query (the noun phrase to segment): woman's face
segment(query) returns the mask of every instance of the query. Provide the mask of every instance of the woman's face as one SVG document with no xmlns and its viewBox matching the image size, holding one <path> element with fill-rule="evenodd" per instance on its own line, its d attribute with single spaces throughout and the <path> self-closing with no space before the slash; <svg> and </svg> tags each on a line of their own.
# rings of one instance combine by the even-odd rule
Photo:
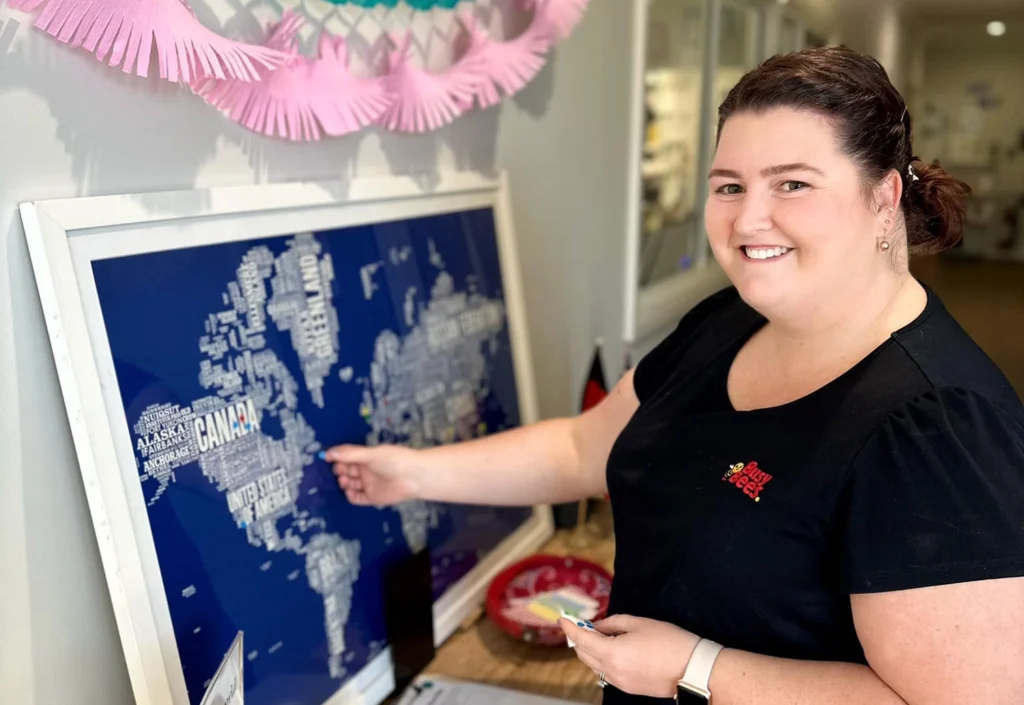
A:
<svg viewBox="0 0 1024 705">
<path fill-rule="evenodd" d="M 830 123 L 816 114 L 788 109 L 777 109 L 763 113 L 736 113 L 725 122 L 710 174 L 710 189 L 705 214 L 707 232 L 714 255 L 744 300 L 767 316 L 808 314 L 853 287 L 843 285 L 878 270 L 883 260 L 878 248 L 880 217 L 866 200 L 858 165 L 840 152 Z"/>
</svg>

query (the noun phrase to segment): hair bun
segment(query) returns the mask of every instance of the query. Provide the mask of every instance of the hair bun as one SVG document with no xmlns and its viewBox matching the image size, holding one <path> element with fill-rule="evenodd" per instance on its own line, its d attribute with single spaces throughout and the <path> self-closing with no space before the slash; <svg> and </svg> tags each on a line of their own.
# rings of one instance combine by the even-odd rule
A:
<svg viewBox="0 0 1024 705">
<path fill-rule="evenodd" d="M 929 164 L 914 158 L 904 175 L 907 205 L 904 209 L 907 220 L 908 248 L 912 254 L 934 254 L 951 248 L 961 241 L 966 211 L 966 200 L 972 189 L 964 182 L 951 176 L 935 161 Z"/>
</svg>

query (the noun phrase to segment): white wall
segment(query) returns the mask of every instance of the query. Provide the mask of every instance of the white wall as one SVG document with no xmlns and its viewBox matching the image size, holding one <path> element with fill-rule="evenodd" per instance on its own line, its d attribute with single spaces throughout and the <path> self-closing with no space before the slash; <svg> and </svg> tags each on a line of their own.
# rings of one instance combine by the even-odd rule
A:
<svg viewBox="0 0 1024 705">
<path fill-rule="evenodd" d="M 597 338 L 604 341 L 602 355 L 610 384 L 621 374 L 626 204 L 630 183 L 627 172 L 630 106 L 632 7 L 619 0 L 592 0 L 587 16 L 577 33 L 555 51 L 554 70 L 541 75 L 501 117 L 498 161 L 509 172 L 525 273 L 534 359 L 538 366 L 538 392 L 545 415 L 576 412 Z"/>
<path fill-rule="evenodd" d="M 993 163 L 991 190 L 996 193 L 1017 196 L 1024 191 L 1024 154 L 1008 155 L 1014 150 L 1020 150 L 1021 136 L 1024 132 L 1024 91 L 1021 87 L 1021 74 L 1024 69 L 1024 45 L 1008 36 L 996 39 L 987 36 L 980 30 L 982 22 L 968 24 L 963 33 L 972 39 L 959 38 L 950 32 L 931 38 L 923 52 L 923 73 L 915 104 L 916 133 L 915 145 L 923 159 L 938 159 L 949 168 L 957 172 L 976 148 L 986 163 L 993 144 L 998 148 L 999 156 Z M 988 84 L 1002 104 L 976 114 L 982 120 L 977 126 L 977 139 L 968 141 L 958 148 L 955 134 L 965 132 L 955 126 L 976 110 L 976 102 L 966 90 L 973 84 Z M 925 139 L 927 108 L 931 108 L 945 127 L 936 131 L 933 138 Z M 1016 25 L 1018 33 L 1024 30 L 1023 22 Z"/>
<path fill-rule="evenodd" d="M 906 87 L 908 30 L 901 4 L 895 0 L 845 0 L 838 5 L 836 29 L 833 39 L 845 44 L 852 49 L 874 56 L 883 66 L 897 89 L 903 92 Z"/>
<path fill-rule="evenodd" d="M 630 21 L 628 2 L 597 0 L 577 33 L 556 50 L 554 62 L 523 94 L 499 109 L 472 114 L 434 135 L 409 137 L 369 133 L 308 145 L 288 145 L 254 136 L 229 123 L 177 87 L 125 76 L 32 30 L 23 16 L 0 9 L 0 701 L 14 705 L 127 705 L 132 699 L 64 412 L 16 206 L 24 200 L 124 192 L 399 173 L 422 173 L 425 184 L 437 170 L 510 168 L 542 414 L 567 413 L 576 398 L 594 338 L 602 334 L 609 343 L 609 371 L 617 364 L 621 306 Z"/>
</svg>

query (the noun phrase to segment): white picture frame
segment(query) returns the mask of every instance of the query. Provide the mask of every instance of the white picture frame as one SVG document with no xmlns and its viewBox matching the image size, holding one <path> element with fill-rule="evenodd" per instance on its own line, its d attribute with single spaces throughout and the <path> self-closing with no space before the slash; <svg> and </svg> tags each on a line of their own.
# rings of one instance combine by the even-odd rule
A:
<svg viewBox="0 0 1024 705">
<path fill-rule="evenodd" d="M 308 182 L 24 202 L 20 209 L 43 310 L 112 605 L 136 701 L 140 705 L 188 705 L 189 699 L 125 417 L 119 398 L 90 264 L 94 259 L 222 242 L 241 241 L 483 207 L 493 207 L 521 425 L 539 420 L 507 177 L 457 173 L 445 175 L 427 192 L 413 178 L 393 177 L 337 182 Z M 533 507 L 533 515 L 434 605 L 435 642 L 441 644 L 483 599 L 490 580 L 505 566 L 538 549 L 554 532 L 550 507 Z M 386 650 L 326 702 L 330 705 L 353 703 L 377 705 L 394 687 L 390 653 Z M 166 233 L 173 233 L 175 244 L 169 248 Z M 145 235 L 159 227 L 161 235 Z"/>
</svg>

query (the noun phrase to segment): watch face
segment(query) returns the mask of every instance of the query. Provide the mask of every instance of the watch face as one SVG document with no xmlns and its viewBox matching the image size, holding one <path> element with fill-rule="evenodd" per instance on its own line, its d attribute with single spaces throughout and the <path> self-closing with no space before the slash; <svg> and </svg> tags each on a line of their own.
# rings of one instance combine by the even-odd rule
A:
<svg viewBox="0 0 1024 705">
<path fill-rule="evenodd" d="M 677 686 L 677 691 L 676 702 L 680 705 L 708 705 L 709 701 L 706 697 L 696 694 L 689 690 L 681 686 Z"/>
</svg>

